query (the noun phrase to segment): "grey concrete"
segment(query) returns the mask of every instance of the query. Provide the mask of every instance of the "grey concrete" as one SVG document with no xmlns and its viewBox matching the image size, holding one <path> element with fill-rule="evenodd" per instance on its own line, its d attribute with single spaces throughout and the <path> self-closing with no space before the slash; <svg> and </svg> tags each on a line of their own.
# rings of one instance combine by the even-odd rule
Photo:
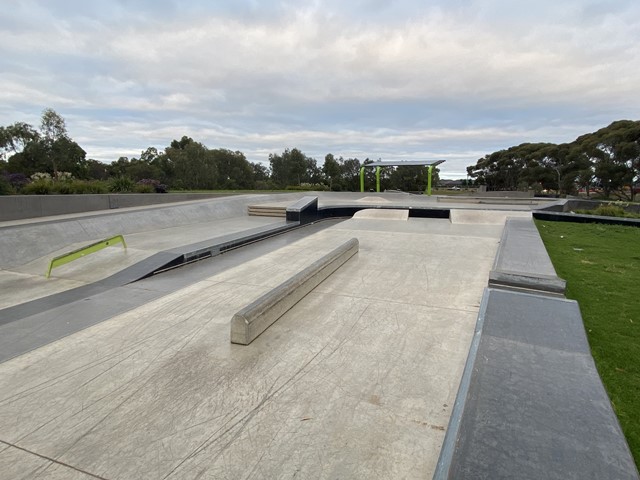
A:
<svg viewBox="0 0 640 480">
<path fill-rule="evenodd" d="M 44 460 L 108 479 L 153 478 L 426 478 L 433 472 L 473 332 L 474 322 L 502 227 L 490 225 L 452 225 L 449 220 L 413 219 L 404 222 L 366 219 L 349 220 L 268 253 L 127 310 L 115 313 L 111 318 L 0 364 L 0 440 L 11 446 L 0 452 L 0 472 L 30 471 Z M 360 239 L 360 251 L 247 347 L 229 344 L 229 320 L 233 313 L 286 279 L 337 244 L 355 236 Z M 178 270 L 127 287 L 149 291 L 151 286 L 170 289 Z M 66 322 L 85 321 L 91 310 L 70 310 Z M 204 269 L 207 261 L 192 265 L 193 271 Z"/>
<path fill-rule="evenodd" d="M 233 315 L 230 326 L 230 339 L 232 343 L 248 345 L 267 329 L 324 280 L 354 255 L 358 252 L 359 244 L 357 238 L 352 238 L 332 250 L 287 280 L 263 295 Z"/>
<path fill-rule="evenodd" d="M 0 363 L 104 321 L 182 288 L 230 269 L 327 228 L 339 221 L 327 221 L 297 229 L 291 230 L 282 235 L 268 238 L 237 249 L 225 251 L 222 255 L 147 278 L 132 285 L 124 285 L 129 282 L 122 275 L 132 275 L 139 278 L 155 266 L 145 265 L 151 258 L 130 268 L 140 269 L 140 273 L 130 272 L 120 272 L 117 277 L 96 282 L 64 292 L 53 291 L 47 296 L 0 310 Z M 178 252 L 169 258 L 178 258 Z M 29 281 L 25 286 L 29 290 Z M 3 292 L 6 297 L 12 297 Z"/>
<path fill-rule="evenodd" d="M 531 219 L 511 218 L 506 221 L 504 231 L 501 239 L 499 252 L 496 257 L 493 269 L 499 271 L 522 273 L 532 275 L 536 274 L 557 277 L 556 273 L 535 225 Z"/>
<path fill-rule="evenodd" d="M 0 268 L 5 269 L 26 263 L 62 250 L 67 250 L 83 243 L 88 243 L 119 234 L 127 235 L 134 233 L 152 232 L 156 241 L 161 242 L 163 238 L 188 226 L 193 229 L 209 228 L 209 232 L 215 229 L 215 222 L 225 219 L 235 219 L 246 216 L 248 205 L 259 199 L 289 199 L 294 202 L 301 194 L 272 195 L 244 195 L 166 206 L 157 206 L 134 209 L 127 211 L 111 211 L 93 215 L 71 215 L 53 220 L 36 220 L 18 225 L 12 224 L 0 224 Z"/>
<path fill-rule="evenodd" d="M 70 214 L 84 212 L 162 204 L 226 197 L 231 194 L 170 193 L 172 194 L 100 194 L 66 195 L 22 195 L 0 196 L 0 222 L 13 220 Z"/>
<path fill-rule="evenodd" d="M 529 275 L 521 273 L 492 270 L 489 276 L 489 286 L 495 288 L 499 288 L 517 291 L 532 292 L 557 296 L 564 296 L 566 289 L 566 282 L 562 279 L 556 276 L 542 275 Z"/>
<path fill-rule="evenodd" d="M 620 217 L 613 217 L 594 215 L 557 212 L 551 211 L 538 211 L 534 213 L 534 217 L 541 220 L 556 221 L 576 223 L 596 223 L 612 225 L 619 225 L 636 227 L 640 227 L 640 219 Z"/>
<path fill-rule="evenodd" d="M 461 413 L 456 431 L 451 428 L 434 478 L 439 479 L 593 479 L 638 479 L 638 473 L 591 356 L 578 306 L 575 301 L 489 289 L 486 303 L 479 316 L 482 322 L 482 331 L 477 352 L 469 361 L 474 366 L 467 392 L 460 392 L 465 399 L 462 412 L 453 412 L 456 417 Z"/>
</svg>

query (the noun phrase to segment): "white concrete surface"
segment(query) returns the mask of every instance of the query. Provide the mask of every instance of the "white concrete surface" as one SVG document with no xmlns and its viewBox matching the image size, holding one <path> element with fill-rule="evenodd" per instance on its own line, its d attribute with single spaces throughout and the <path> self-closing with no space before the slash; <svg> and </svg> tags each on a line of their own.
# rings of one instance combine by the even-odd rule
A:
<svg viewBox="0 0 640 480">
<path fill-rule="evenodd" d="M 280 478 L 430 478 L 435 466 L 470 342 L 481 297 L 503 227 L 491 225 L 456 225 L 442 219 L 410 219 L 405 222 L 354 218 L 271 253 L 16 358 L 0 364 L 0 477 L 13 478 L 193 479 Z M 229 322 L 234 312 L 343 240 L 357 236 L 361 251 L 247 347 L 229 344 Z"/>
<path fill-rule="evenodd" d="M 409 217 L 408 218 L 409 211 L 405 209 L 366 209 L 356 212 L 353 216 L 353 218 L 360 219 L 370 219 L 393 220 L 397 220 L 406 221 Z"/>
<path fill-rule="evenodd" d="M 456 224 L 475 224 L 498 225 L 504 226 L 507 218 L 511 217 L 532 218 L 531 212 L 519 211 L 484 210 L 470 209 L 452 209 L 450 212 L 450 222 Z"/>
</svg>

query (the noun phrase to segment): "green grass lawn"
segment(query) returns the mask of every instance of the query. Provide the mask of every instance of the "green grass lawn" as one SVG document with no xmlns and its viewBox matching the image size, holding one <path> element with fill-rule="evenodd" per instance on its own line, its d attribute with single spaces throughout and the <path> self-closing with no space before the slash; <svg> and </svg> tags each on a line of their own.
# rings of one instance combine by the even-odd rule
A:
<svg viewBox="0 0 640 480">
<path fill-rule="evenodd" d="M 636 465 L 640 465 L 640 228 L 623 226 L 540 221 L 536 223 L 558 275 L 567 281 L 567 297 L 579 302 L 592 353 L 599 372 L 631 449 Z"/>
</svg>

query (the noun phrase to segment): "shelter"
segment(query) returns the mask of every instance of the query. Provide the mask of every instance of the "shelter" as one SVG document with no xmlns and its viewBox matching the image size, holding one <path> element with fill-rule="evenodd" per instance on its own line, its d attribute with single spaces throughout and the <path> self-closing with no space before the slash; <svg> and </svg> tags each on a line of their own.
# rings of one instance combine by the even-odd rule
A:
<svg viewBox="0 0 640 480">
<path fill-rule="evenodd" d="M 428 169 L 428 179 L 427 188 L 425 192 L 427 195 L 431 195 L 432 172 L 434 167 L 445 162 L 445 160 L 438 160 L 436 161 L 400 161 L 396 162 L 390 161 L 380 161 L 362 165 L 360 169 L 360 184 L 361 192 L 364 192 L 364 174 L 365 168 L 376 168 L 376 191 L 380 193 L 380 172 L 382 167 L 397 166 L 426 166 Z"/>
</svg>

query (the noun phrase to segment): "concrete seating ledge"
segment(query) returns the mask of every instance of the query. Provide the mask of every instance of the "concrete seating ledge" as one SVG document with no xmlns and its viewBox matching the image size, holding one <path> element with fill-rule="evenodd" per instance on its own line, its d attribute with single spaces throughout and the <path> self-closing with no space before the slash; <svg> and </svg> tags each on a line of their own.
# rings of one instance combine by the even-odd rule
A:
<svg viewBox="0 0 640 480">
<path fill-rule="evenodd" d="M 601 479 L 605 478 L 628 479 L 640 478 L 629 448 L 593 361 L 577 301 L 564 299 L 564 281 L 556 276 L 535 226 L 530 219 L 509 219 L 480 308 L 476 328 L 435 473 L 433 479 Z"/>
<path fill-rule="evenodd" d="M 352 238 L 319 259 L 295 275 L 249 304 L 234 315 L 231 322 L 231 342 L 243 345 L 248 345 L 325 279 L 359 251 L 359 243 L 356 238 Z"/>
</svg>

